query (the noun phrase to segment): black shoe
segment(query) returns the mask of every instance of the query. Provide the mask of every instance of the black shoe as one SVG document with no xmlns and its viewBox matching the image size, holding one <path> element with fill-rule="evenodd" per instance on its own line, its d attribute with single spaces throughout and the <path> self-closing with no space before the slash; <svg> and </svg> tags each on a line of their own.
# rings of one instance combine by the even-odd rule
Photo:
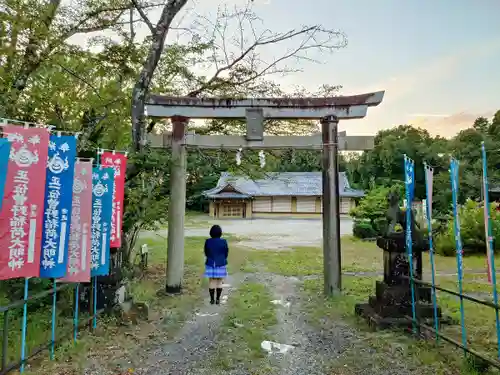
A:
<svg viewBox="0 0 500 375">
<path fill-rule="evenodd" d="M 209 290 L 210 298 L 210 304 L 212 304 L 212 306 L 215 302 L 214 296 L 215 292 L 215 289 L 210 288 Z"/>
<path fill-rule="evenodd" d="M 217 288 L 216 290 L 217 294 L 216 303 L 218 306 L 220 303 L 220 299 L 222 292 L 222 288 Z"/>
</svg>

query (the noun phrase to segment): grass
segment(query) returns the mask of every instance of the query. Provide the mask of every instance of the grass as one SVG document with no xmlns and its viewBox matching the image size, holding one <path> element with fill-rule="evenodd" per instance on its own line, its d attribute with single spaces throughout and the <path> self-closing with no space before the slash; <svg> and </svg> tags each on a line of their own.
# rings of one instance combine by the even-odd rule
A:
<svg viewBox="0 0 500 375">
<path fill-rule="evenodd" d="M 318 279 L 306 280 L 304 286 L 306 295 L 315 295 L 309 313 L 313 321 L 321 321 L 328 317 L 333 320 L 338 317 L 353 321 L 354 304 L 364 302 L 373 294 L 376 277 L 348 276 L 344 275 L 342 297 L 332 300 L 321 300 L 322 288 L 323 255 L 321 248 L 307 247 L 298 247 L 290 251 L 275 252 L 271 251 L 252 251 L 249 256 L 249 263 L 244 268 L 250 272 L 253 266 L 263 268 L 268 272 L 288 276 L 306 276 L 317 275 Z M 470 347 L 487 353 L 491 358 L 495 358 L 497 353 L 494 309 L 470 302 L 465 302 L 465 312 L 467 332 Z M 415 354 L 423 367 L 434 363 L 434 373 L 447 373 L 448 369 L 453 368 L 463 374 L 473 373 L 455 364 L 464 362 L 460 360 L 461 353 L 446 345 L 438 350 L 433 343 L 415 343 L 412 339 L 393 333 L 386 333 L 382 335 L 391 335 L 391 342 L 398 342 L 405 347 L 404 352 Z M 359 272 L 382 271 L 382 251 L 373 243 L 361 241 L 345 236 L 342 240 L 342 267 L 344 271 Z M 486 275 L 482 276 L 468 274 L 464 276 L 464 293 L 486 293 L 491 291 L 491 286 L 487 284 Z M 438 303 L 446 315 L 459 320 L 460 315 L 458 298 L 439 292 Z M 438 273 L 451 273 L 456 271 L 456 259 L 452 257 L 435 256 L 436 269 Z M 469 256 L 464 259 L 464 270 L 477 270 L 486 269 L 485 256 Z M 456 277 L 437 276 L 437 284 L 449 289 L 457 290 Z M 380 340 L 380 333 L 374 334 L 366 333 L 371 345 L 380 349 L 380 354 L 389 349 Z M 460 326 L 443 326 L 442 331 L 460 341 Z M 427 254 L 424 259 L 424 273 L 430 274 L 429 258 Z M 443 355 L 449 355 L 443 363 Z"/>
<path fill-rule="evenodd" d="M 360 321 L 355 318 L 353 313 L 355 304 L 366 300 L 369 295 L 373 293 L 374 279 L 370 277 L 344 277 L 343 293 L 341 297 L 331 298 L 324 298 L 322 280 L 306 280 L 304 284 L 304 292 L 309 299 L 305 309 L 311 324 L 321 329 L 329 329 L 333 323 L 342 320 L 357 328 L 360 340 L 347 350 L 345 354 L 331 363 L 332 374 L 354 374 L 363 369 L 372 368 L 373 372 L 377 370 L 390 370 L 395 362 L 404 363 L 413 373 L 421 375 L 426 374 L 477 374 L 465 365 L 463 361 L 457 360 L 461 354 L 452 347 L 445 345 L 438 347 L 434 342 L 416 341 L 411 337 L 392 331 L 369 331 L 364 321 Z M 367 351 L 370 354 L 364 355 L 359 354 Z M 332 369 L 343 369 L 340 373 Z"/>
<path fill-rule="evenodd" d="M 270 367 L 266 360 L 266 354 L 260 347 L 262 340 L 270 340 L 270 331 L 277 322 L 275 307 L 271 302 L 272 296 L 269 290 L 262 284 L 250 282 L 241 285 L 229 301 L 229 313 L 224 317 L 219 331 L 215 367 L 226 372 L 235 368 L 243 368 L 250 373 L 256 375 L 262 375 L 268 373 Z"/>
<path fill-rule="evenodd" d="M 81 374 L 90 361 L 97 357 L 100 364 L 120 374 L 125 374 L 129 367 L 128 360 L 134 361 L 138 345 L 144 345 L 150 339 L 154 337 L 161 342 L 171 339 L 190 313 L 200 300 L 200 289 L 203 281 L 201 277 L 203 269 L 203 244 L 205 237 L 186 237 L 185 242 L 185 274 L 183 288 L 183 294 L 175 298 L 158 297 L 157 292 L 164 289 L 166 266 L 166 239 L 159 237 L 139 239 L 137 246 L 147 243 L 149 248 L 149 267 L 142 276 L 130 281 L 130 291 L 135 301 L 148 303 L 150 312 L 150 321 L 140 321 L 137 326 L 123 326 L 113 317 L 100 316 L 98 320 L 98 328 L 94 333 L 82 332 L 76 345 L 72 341 L 70 333 L 68 341 L 63 341 L 56 350 L 55 361 L 49 361 L 47 352 L 43 353 L 38 360 L 31 363 L 32 374 L 49 373 L 56 375 L 71 375 Z M 50 311 L 43 310 L 29 315 L 31 319 L 29 330 L 33 334 L 28 337 L 39 344 L 50 338 Z M 233 260 L 236 268 L 245 260 L 235 255 Z M 66 320 L 63 325 L 66 330 L 72 330 L 72 320 Z M 19 333 L 12 330 L 18 339 Z M 14 355 L 17 360 L 20 355 Z M 30 371 L 24 372 L 30 375 Z"/>
</svg>

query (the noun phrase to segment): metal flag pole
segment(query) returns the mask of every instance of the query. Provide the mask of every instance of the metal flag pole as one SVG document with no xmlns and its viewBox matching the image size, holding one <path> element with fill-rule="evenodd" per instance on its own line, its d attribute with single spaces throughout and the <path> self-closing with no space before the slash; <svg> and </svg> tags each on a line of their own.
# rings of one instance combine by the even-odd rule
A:
<svg viewBox="0 0 500 375">
<path fill-rule="evenodd" d="M 55 277 L 53 280 L 53 290 L 52 311 L 52 319 L 51 338 L 50 355 L 50 359 L 52 360 L 54 359 L 55 349 L 55 342 L 56 320 L 56 313 L 57 291 L 57 285 Z"/>
<path fill-rule="evenodd" d="M 485 222 L 486 236 L 487 254 L 489 269 L 488 271 L 491 276 L 492 290 L 495 305 L 498 305 L 498 296 L 496 282 L 496 270 L 495 263 L 493 242 L 490 213 L 489 200 L 488 191 L 489 193 L 489 187 L 487 171 L 487 160 L 484 140 L 481 145 L 482 151 L 483 173 L 484 203 L 484 210 Z M 499 359 L 500 357 L 500 318 L 498 309 L 495 309 L 497 338 L 497 353 Z"/>
<path fill-rule="evenodd" d="M 24 372 L 25 364 L 26 336 L 27 330 L 27 306 L 28 294 L 29 282 L 29 278 L 25 278 L 24 291 L 24 296 L 23 315 L 22 326 L 21 349 L 21 361 L 20 372 L 22 373 Z"/>
</svg>

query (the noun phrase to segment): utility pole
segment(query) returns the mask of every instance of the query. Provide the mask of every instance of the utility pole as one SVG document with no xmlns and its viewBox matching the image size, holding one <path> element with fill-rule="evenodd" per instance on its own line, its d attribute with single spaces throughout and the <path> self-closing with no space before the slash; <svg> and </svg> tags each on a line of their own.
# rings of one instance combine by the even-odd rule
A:
<svg viewBox="0 0 500 375">
<path fill-rule="evenodd" d="M 173 116 L 171 120 L 173 128 L 171 140 L 171 162 L 170 185 L 170 194 L 168 218 L 167 271 L 166 292 L 169 294 L 180 294 L 182 290 L 183 275 L 184 267 L 184 223 L 186 199 L 186 184 L 187 158 L 185 142 L 185 138 L 186 130 L 189 119 L 181 116 Z"/>
<path fill-rule="evenodd" d="M 323 145 L 322 160 L 323 188 L 323 208 L 322 212 L 323 228 L 324 279 L 324 289 L 325 295 L 331 296 L 341 291 L 341 253 L 340 230 L 339 189 L 338 164 L 338 119 L 334 114 L 321 119 Z"/>
</svg>

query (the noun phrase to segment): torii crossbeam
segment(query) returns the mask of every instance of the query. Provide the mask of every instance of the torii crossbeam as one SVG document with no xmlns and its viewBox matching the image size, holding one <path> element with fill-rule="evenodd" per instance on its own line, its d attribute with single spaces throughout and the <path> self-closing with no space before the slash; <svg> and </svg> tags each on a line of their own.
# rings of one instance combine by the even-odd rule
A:
<svg viewBox="0 0 500 375">
<path fill-rule="evenodd" d="M 184 222 L 186 198 L 186 147 L 209 148 L 280 148 L 323 149 L 323 240 L 325 293 L 331 295 L 341 290 L 340 216 L 339 211 L 338 180 L 338 150 L 367 150 L 373 147 L 373 137 L 360 136 L 352 137 L 338 134 L 338 120 L 343 119 L 359 119 L 365 117 L 369 107 L 376 106 L 383 102 L 384 90 L 360 95 L 323 98 L 264 98 L 244 99 L 173 97 L 157 95 L 151 95 L 146 105 L 146 116 L 171 119 L 173 130 L 171 134 L 152 134 L 147 137 L 151 147 L 171 148 L 172 158 L 170 181 L 170 203 L 169 210 L 167 275 L 166 292 L 173 294 L 180 293 L 182 287 L 184 259 Z M 186 133 L 186 125 L 190 119 L 247 119 L 247 132 L 245 136 L 206 136 Z M 320 120 L 322 127 L 321 136 L 317 135 L 298 137 L 264 136 L 264 122 L 268 119 L 277 119 L 286 120 L 295 119 Z"/>
</svg>

